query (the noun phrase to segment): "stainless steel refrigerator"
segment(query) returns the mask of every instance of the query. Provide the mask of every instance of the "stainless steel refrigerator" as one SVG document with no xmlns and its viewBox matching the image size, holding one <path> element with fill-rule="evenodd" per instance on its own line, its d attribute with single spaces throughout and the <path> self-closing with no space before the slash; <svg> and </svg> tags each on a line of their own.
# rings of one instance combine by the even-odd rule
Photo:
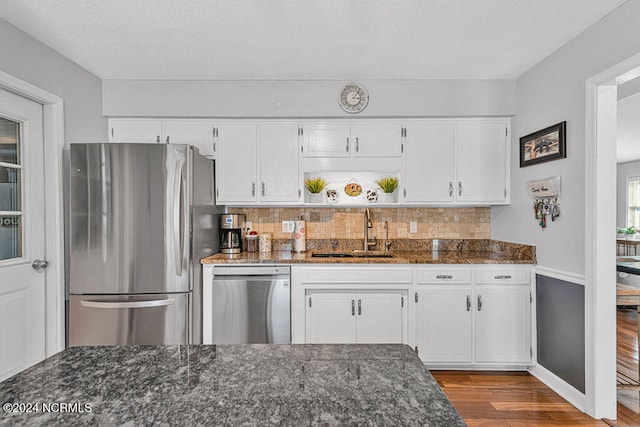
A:
<svg viewBox="0 0 640 427">
<path fill-rule="evenodd" d="M 67 282 L 67 346 L 145 344 L 181 344 L 202 342 L 202 283 L 200 258 L 219 251 L 219 214 L 222 210 L 215 205 L 214 162 L 204 157 L 188 145 L 162 144 L 70 144 L 68 167 L 66 242 Z"/>
</svg>

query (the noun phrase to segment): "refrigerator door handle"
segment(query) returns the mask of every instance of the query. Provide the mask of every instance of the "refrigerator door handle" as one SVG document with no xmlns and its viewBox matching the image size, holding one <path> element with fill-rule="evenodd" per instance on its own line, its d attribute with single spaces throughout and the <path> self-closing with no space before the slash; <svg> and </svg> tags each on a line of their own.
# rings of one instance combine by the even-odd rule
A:
<svg viewBox="0 0 640 427">
<path fill-rule="evenodd" d="M 174 179 L 173 206 L 173 232 L 174 254 L 176 273 L 178 276 L 182 276 L 182 265 L 183 243 L 182 227 L 181 226 L 184 220 L 182 217 L 183 213 L 182 210 L 183 190 L 183 161 L 178 161 L 176 165 L 176 171 Z"/>
<path fill-rule="evenodd" d="M 145 308 L 167 306 L 175 304 L 175 299 L 165 299 L 161 300 L 138 301 L 124 302 L 97 301 L 85 300 L 80 301 L 80 304 L 85 307 L 103 309 L 119 309 L 123 308 L 127 309 L 136 308 Z"/>
</svg>

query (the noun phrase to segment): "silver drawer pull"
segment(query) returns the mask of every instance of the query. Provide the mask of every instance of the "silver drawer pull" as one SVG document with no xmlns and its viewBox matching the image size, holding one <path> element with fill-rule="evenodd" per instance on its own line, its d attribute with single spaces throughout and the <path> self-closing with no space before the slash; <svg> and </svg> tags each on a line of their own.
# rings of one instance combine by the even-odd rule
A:
<svg viewBox="0 0 640 427">
<path fill-rule="evenodd" d="M 496 279 L 510 279 L 513 277 L 510 275 L 497 275 L 493 277 Z"/>
<path fill-rule="evenodd" d="M 451 275 L 437 275 L 436 278 L 439 279 L 451 279 L 454 277 Z"/>
<path fill-rule="evenodd" d="M 471 309 L 471 297 L 470 295 L 466 295 L 466 311 L 470 311 Z"/>
<path fill-rule="evenodd" d="M 163 300 L 137 301 L 119 302 L 101 301 L 81 300 L 80 305 L 90 308 L 111 309 L 118 309 L 123 308 L 127 309 L 134 308 L 143 308 L 158 307 L 172 305 L 175 303 L 175 299 L 167 299 Z"/>
</svg>

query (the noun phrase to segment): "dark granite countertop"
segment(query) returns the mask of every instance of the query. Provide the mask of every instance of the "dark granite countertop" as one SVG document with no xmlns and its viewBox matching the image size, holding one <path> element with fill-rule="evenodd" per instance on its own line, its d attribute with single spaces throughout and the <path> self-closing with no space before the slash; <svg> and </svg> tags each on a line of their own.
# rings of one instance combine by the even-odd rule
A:
<svg viewBox="0 0 640 427">
<path fill-rule="evenodd" d="M 400 239 L 392 242 L 391 258 L 367 257 L 339 258 L 323 258 L 313 257 L 314 253 L 342 252 L 347 253 L 362 249 L 363 244 L 361 240 L 327 239 L 315 239 L 306 242 L 308 251 L 301 253 L 291 253 L 289 241 L 274 241 L 274 250 L 270 252 L 245 252 L 233 255 L 218 253 L 202 259 L 202 264 L 305 264 L 469 264 L 536 264 L 536 254 L 534 246 L 484 239 L 438 239 L 438 250 L 434 250 L 434 240 L 422 240 Z"/>
<path fill-rule="evenodd" d="M 18 404 L 39 405 L 35 413 L 2 412 L 0 423 L 4 425 L 347 425 L 395 425 L 464 426 L 462 419 L 414 352 L 406 345 L 256 345 L 79 347 L 70 348 L 0 383 L 0 402 Z M 45 413 L 43 403 L 59 411 Z"/>
<path fill-rule="evenodd" d="M 640 275 L 640 256 L 618 256 L 616 262 L 617 267 L 617 271 L 632 274 Z"/>
</svg>

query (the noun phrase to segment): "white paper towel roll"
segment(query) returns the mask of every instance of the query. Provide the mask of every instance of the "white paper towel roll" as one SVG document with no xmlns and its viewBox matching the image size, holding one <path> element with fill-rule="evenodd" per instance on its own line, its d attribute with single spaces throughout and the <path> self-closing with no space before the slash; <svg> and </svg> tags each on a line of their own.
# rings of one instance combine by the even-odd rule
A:
<svg viewBox="0 0 640 427">
<path fill-rule="evenodd" d="M 293 248 L 294 252 L 302 252 L 306 250 L 306 228 L 304 220 L 296 220 L 295 223 L 294 235 L 293 244 Z"/>
</svg>

